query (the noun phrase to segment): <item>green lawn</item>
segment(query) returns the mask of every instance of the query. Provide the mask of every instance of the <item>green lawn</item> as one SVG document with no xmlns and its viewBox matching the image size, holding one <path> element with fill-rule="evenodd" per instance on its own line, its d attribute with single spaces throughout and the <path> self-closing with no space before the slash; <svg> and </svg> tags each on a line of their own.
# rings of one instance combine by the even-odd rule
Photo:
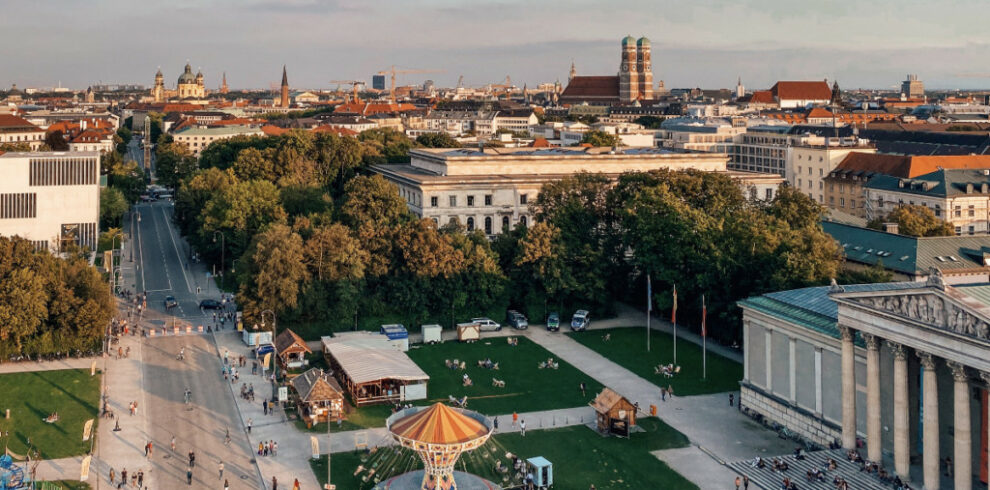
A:
<svg viewBox="0 0 990 490">
<path fill-rule="evenodd" d="M 496 458 L 501 458 L 503 464 L 511 464 L 504 454 L 511 451 L 524 459 L 541 455 L 553 463 L 554 487 L 566 489 L 586 489 L 593 483 L 597 489 L 632 489 L 659 488 L 675 490 L 699 488 L 650 454 L 649 451 L 683 447 L 689 445 L 687 437 L 656 418 L 645 418 L 638 421 L 645 432 L 635 432 L 630 439 L 604 438 L 584 425 L 550 430 L 530 431 L 525 438 L 516 433 L 497 435 L 485 446 L 463 456 L 457 466 L 458 470 L 470 472 L 504 485 L 502 477 L 495 475 L 493 469 Z M 419 458 L 406 449 L 383 448 L 371 456 L 361 453 L 339 453 L 333 455 L 333 479 L 338 488 L 361 490 L 372 488 L 373 482 L 362 482 L 363 472 L 355 477 L 353 473 L 359 465 L 374 469 L 384 478 L 422 467 Z M 326 483 L 326 458 L 309 461 L 321 486 Z"/>
<path fill-rule="evenodd" d="M 710 352 L 707 357 L 707 379 L 702 378 L 702 348 L 681 338 L 678 343 L 677 364 L 681 366 L 681 373 L 671 379 L 654 373 L 654 366 L 673 363 L 673 336 L 655 331 L 651 331 L 651 352 L 646 351 L 646 328 L 617 328 L 568 333 L 572 338 L 609 359 L 659 386 L 672 386 L 675 394 L 684 396 L 715 393 L 738 390 L 738 381 L 742 379 L 743 369 L 741 364 Z M 603 336 L 610 333 L 610 341 L 604 342 Z"/>
<path fill-rule="evenodd" d="M 469 409 L 492 415 L 586 406 L 603 386 L 567 363 L 555 358 L 560 369 L 538 369 L 538 363 L 553 356 L 549 351 L 523 337 L 518 337 L 518 346 L 509 346 L 505 337 L 485 338 L 471 344 L 449 341 L 441 344 L 421 346 L 411 349 L 408 354 L 430 377 L 428 388 L 429 403 L 448 400 L 448 395 L 459 397 L 467 395 Z M 466 371 L 447 369 L 445 359 L 457 359 L 466 363 Z M 486 358 L 499 363 L 499 371 L 476 366 L 478 361 Z M 475 384 L 469 387 L 463 387 L 462 376 L 466 372 Z M 493 386 L 492 377 L 505 381 L 504 389 Z M 578 386 L 583 381 L 586 385 L 586 395 L 582 396 Z"/>
<path fill-rule="evenodd" d="M 62 490 L 89 490 L 93 488 L 89 483 L 80 481 L 66 480 L 62 480 L 58 481 L 53 481 L 39 482 L 38 488 L 41 490 L 52 490 L 59 487 Z"/>
<path fill-rule="evenodd" d="M 347 419 L 339 425 L 335 422 L 331 423 L 331 432 L 335 432 L 357 430 L 374 427 L 385 427 L 385 421 L 392 413 L 392 409 L 391 405 L 371 405 L 354 409 L 347 414 Z M 319 423 L 307 429 L 305 422 L 301 420 L 296 420 L 295 424 L 298 429 L 302 431 L 321 433 L 326 433 L 326 423 Z"/>
<path fill-rule="evenodd" d="M 10 432 L 9 438 L 0 439 L 11 451 L 25 456 L 29 448 L 28 438 L 44 459 L 53 459 L 82 455 L 89 451 L 91 442 L 82 440 L 83 429 L 86 419 L 97 419 L 100 390 L 100 376 L 90 376 L 88 370 L 61 370 L 0 375 L 0 414 L 10 409 L 11 419 L 0 418 L 0 432 Z M 57 410 L 60 420 L 50 424 L 43 420 Z M 95 422 L 93 432 L 96 433 Z"/>
</svg>

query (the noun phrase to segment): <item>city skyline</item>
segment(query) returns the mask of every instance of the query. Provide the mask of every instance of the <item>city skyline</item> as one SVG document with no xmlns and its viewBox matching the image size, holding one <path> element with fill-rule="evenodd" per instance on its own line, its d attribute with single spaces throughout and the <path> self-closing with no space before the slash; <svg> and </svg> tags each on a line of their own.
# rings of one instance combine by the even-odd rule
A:
<svg viewBox="0 0 990 490">
<path fill-rule="evenodd" d="M 990 40 L 979 23 L 990 11 L 990 5 L 968 0 L 952 2 L 953 23 L 932 23 L 931 4 L 918 1 L 898 2 L 894 13 L 890 2 L 875 0 L 850 6 L 836 2 L 795 5 L 773 0 L 715 1 L 687 4 L 625 1 L 620 8 L 588 2 L 547 1 L 534 5 L 513 1 L 471 3 L 436 0 L 413 5 L 397 2 L 362 3 L 343 0 L 182 1 L 134 8 L 127 2 L 104 0 L 83 4 L 62 0 L 47 1 L 44 9 L 26 0 L 13 0 L 5 6 L 8 13 L 0 22 L 0 39 L 8 45 L 32 47 L 8 51 L 0 87 L 62 86 L 80 89 L 96 83 L 134 83 L 150 86 L 159 66 L 171 86 L 187 61 L 205 74 L 207 89 L 217 89 L 224 71 L 232 89 L 268 87 L 279 82 L 281 65 L 287 65 L 290 85 L 301 88 L 335 88 L 330 79 L 370 80 L 373 74 L 390 66 L 445 70 L 441 73 L 399 77 L 398 84 L 414 84 L 429 78 L 444 86 L 453 86 L 461 74 L 472 87 L 499 82 L 508 74 L 516 85 L 566 80 L 572 59 L 581 75 L 613 75 L 618 69 L 614 50 L 626 34 L 651 38 L 655 78 L 669 87 L 729 88 L 739 77 L 748 88 L 766 88 L 781 79 L 836 79 L 843 88 L 894 88 L 909 73 L 917 73 L 929 89 L 990 89 L 990 74 L 976 68 L 990 51 Z M 42 15 L 60 30 L 60 37 L 49 36 L 35 23 L 22 20 Z"/>
</svg>

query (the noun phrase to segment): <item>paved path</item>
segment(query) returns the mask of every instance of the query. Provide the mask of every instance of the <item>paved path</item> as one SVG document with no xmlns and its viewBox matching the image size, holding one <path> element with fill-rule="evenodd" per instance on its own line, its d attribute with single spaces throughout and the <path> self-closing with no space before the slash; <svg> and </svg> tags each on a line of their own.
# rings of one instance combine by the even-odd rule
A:
<svg viewBox="0 0 990 490">
<path fill-rule="evenodd" d="M 94 361 L 98 362 L 98 367 L 101 357 L 85 357 L 83 358 L 69 358 L 51 361 L 5 362 L 7 363 L 0 363 L 0 374 L 44 371 L 73 369 L 89 369 Z"/>
</svg>

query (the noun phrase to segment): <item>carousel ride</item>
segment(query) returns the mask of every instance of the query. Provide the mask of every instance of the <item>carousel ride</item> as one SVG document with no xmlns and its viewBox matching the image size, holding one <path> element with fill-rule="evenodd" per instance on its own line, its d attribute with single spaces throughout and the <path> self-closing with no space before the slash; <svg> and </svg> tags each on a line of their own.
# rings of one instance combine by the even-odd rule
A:
<svg viewBox="0 0 990 490">
<path fill-rule="evenodd" d="M 397 412 L 387 419 L 386 426 L 392 438 L 402 447 L 410 449 L 418 454 L 424 465 L 424 469 L 401 474 L 380 483 L 374 488 L 384 490 L 500 490 L 500 486 L 477 476 L 455 470 L 455 465 L 462 454 L 481 447 L 490 438 L 493 428 L 492 422 L 480 413 L 446 406 L 440 402 L 428 407 L 414 407 Z"/>
<path fill-rule="evenodd" d="M 12 458 L 7 453 L 0 455 L 0 490 L 13 490 L 29 487 L 30 480 L 25 473 L 23 468 L 15 464 Z"/>
</svg>

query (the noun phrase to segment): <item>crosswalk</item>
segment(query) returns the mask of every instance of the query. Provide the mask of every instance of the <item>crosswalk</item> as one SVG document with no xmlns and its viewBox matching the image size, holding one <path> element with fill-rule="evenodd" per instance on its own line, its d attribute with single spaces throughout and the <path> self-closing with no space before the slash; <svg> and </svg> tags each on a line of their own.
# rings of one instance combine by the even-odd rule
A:
<svg viewBox="0 0 990 490">
<path fill-rule="evenodd" d="M 734 471 L 750 478 L 750 488 L 761 488 L 765 490 L 776 490 L 781 488 L 784 478 L 790 478 L 800 489 L 825 490 L 835 490 L 834 479 L 839 476 L 847 481 L 850 489 L 861 490 L 891 490 L 894 486 L 883 482 L 874 474 L 860 471 L 860 465 L 847 460 L 844 449 L 815 451 L 808 453 L 804 460 L 799 460 L 793 455 L 777 456 L 788 464 L 789 468 L 786 472 L 774 472 L 769 465 L 774 458 L 764 458 L 768 466 L 762 470 L 752 466 L 752 460 L 734 462 L 727 465 Z M 816 469 L 824 470 L 830 457 L 837 462 L 837 470 L 825 471 L 825 481 L 808 482 L 806 476 L 808 471 Z"/>
</svg>

